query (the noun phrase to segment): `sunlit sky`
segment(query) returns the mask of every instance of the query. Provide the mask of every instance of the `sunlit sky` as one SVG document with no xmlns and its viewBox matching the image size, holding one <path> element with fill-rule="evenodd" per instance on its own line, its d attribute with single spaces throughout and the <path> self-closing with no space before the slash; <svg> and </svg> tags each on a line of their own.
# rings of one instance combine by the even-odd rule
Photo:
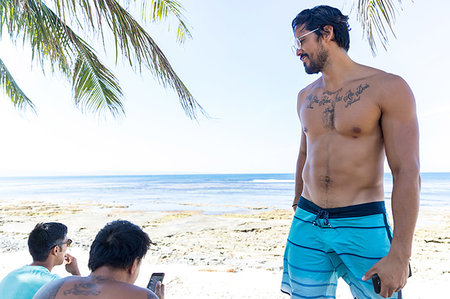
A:
<svg viewBox="0 0 450 299">
<path fill-rule="evenodd" d="M 38 65 L 31 63 L 31 50 L 26 46 L 11 44 L 5 32 L 0 45 L 0 56 L 22 89 L 34 102 L 38 109 L 38 116 L 19 114 L 5 95 L 0 92 L 0 176 L 41 175 L 195 173 L 293 173 L 298 152 L 300 127 L 296 112 L 296 95 L 301 88 L 316 79 L 318 75 L 306 75 L 302 64 L 291 52 L 292 31 L 289 24 L 300 10 L 318 5 L 319 1 L 228 1 L 182 0 L 193 37 L 181 46 L 175 42 L 175 30 L 167 31 L 167 23 L 158 26 L 150 25 L 145 26 L 170 60 L 171 64 L 199 102 L 213 118 L 209 119 L 201 117 L 196 123 L 185 116 L 174 92 L 158 85 L 147 70 L 138 75 L 121 62 L 115 67 L 112 46 L 105 54 L 101 47 L 96 47 L 100 56 L 111 68 L 120 81 L 125 97 L 126 117 L 118 120 L 111 117 L 99 120 L 96 116 L 83 114 L 73 106 L 71 84 L 61 75 L 48 72 L 44 75 Z M 362 31 L 351 1 L 320 1 L 340 8 L 346 14 L 350 14 L 351 40 L 349 55 L 356 61 L 402 76 L 409 84 L 415 94 L 420 128 L 421 170 L 425 172 L 436 171 L 450 171 L 449 139 L 450 117 L 450 100 L 448 94 L 450 60 L 448 56 L 450 40 L 445 34 L 450 25 L 448 14 L 450 4 L 446 1 L 418 1 L 414 3 L 405 0 L 394 27 L 397 39 L 391 36 L 387 52 L 380 48 L 377 56 L 373 57 L 367 42 L 362 39 Z"/>
</svg>

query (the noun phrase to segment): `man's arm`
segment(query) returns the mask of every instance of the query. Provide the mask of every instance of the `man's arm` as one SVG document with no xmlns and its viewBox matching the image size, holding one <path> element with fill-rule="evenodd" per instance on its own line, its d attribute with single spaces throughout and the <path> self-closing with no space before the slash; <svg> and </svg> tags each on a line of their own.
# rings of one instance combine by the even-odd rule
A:
<svg viewBox="0 0 450 299">
<path fill-rule="evenodd" d="M 293 204 L 293 208 L 295 212 L 296 208 L 296 207 L 303 190 L 303 182 L 302 175 L 303 169 L 306 159 L 306 136 L 304 132 L 302 132 L 300 146 L 299 155 L 297 161 L 296 169 L 295 186 L 295 194 Z"/>
<path fill-rule="evenodd" d="M 374 265 L 364 276 L 365 280 L 371 278 L 373 274 L 377 273 L 381 279 L 382 287 L 380 295 L 384 297 L 390 297 L 392 293 L 400 290 L 406 283 L 409 270 L 408 264 L 411 253 L 412 242 L 419 209 L 420 178 L 419 163 L 419 135 L 414 96 L 405 81 L 397 76 L 389 75 L 381 102 L 382 117 L 381 123 L 387 159 L 393 176 L 392 208 L 394 223 L 394 232 L 390 250 L 387 256 Z"/>
<path fill-rule="evenodd" d="M 295 186 L 295 194 L 292 207 L 295 212 L 299 200 L 303 190 L 303 179 L 302 177 L 303 169 L 306 160 L 307 146 L 306 136 L 303 130 L 302 131 L 300 144 L 299 155 L 297 161 L 296 167 Z M 306 88 L 299 92 L 297 99 L 297 111 L 300 122 L 301 122 L 301 115 L 300 111 L 302 103 L 304 100 L 306 92 Z"/>
</svg>

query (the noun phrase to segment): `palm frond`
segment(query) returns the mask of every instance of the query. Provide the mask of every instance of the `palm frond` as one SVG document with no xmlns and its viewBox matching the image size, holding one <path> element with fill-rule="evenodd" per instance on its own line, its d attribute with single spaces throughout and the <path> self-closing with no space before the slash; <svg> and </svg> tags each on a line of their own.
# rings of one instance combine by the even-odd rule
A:
<svg viewBox="0 0 450 299">
<path fill-rule="evenodd" d="M 149 20 L 153 22 L 156 21 L 161 21 L 172 15 L 176 18 L 178 22 L 177 31 L 177 41 L 182 43 L 188 38 L 193 38 L 188 28 L 185 18 L 183 14 L 183 8 L 178 2 L 171 0 L 151 0 L 150 8 L 148 5 L 148 1 L 142 1 L 142 7 L 143 17 L 144 21 Z"/>
<path fill-rule="evenodd" d="M 72 85 L 75 103 L 81 110 L 100 114 L 107 109 L 114 116 L 118 116 L 124 114 L 123 104 L 120 99 L 122 96 L 122 91 L 115 76 L 101 63 L 89 45 L 75 33 L 72 29 L 62 22 L 54 12 L 47 7 L 43 6 L 43 11 L 48 18 L 53 20 L 58 32 L 65 34 L 68 40 L 71 44 L 71 48 L 76 56 L 75 65 L 72 76 Z"/>
<path fill-rule="evenodd" d="M 24 111 L 29 108 L 32 112 L 37 113 L 34 105 L 32 102 L 19 87 L 3 62 L 0 58 L 0 84 L 4 91 L 6 95 L 10 98 L 16 109 L 20 111 Z"/>
<path fill-rule="evenodd" d="M 17 19 L 13 32 L 23 33 L 24 39 L 28 40 L 31 46 L 33 58 L 37 56 L 38 61 L 42 64 L 49 58 L 53 72 L 56 66 L 61 71 L 69 78 L 72 78 L 72 85 L 75 104 L 83 111 L 102 113 L 103 111 L 108 110 L 115 116 L 125 113 L 120 99 L 122 92 L 117 80 L 114 76 L 99 60 L 91 48 L 49 8 L 41 1 L 28 0 L 22 9 L 21 18 Z"/>
<path fill-rule="evenodd" d="M 80 52 L 75 64 L 73 76 L 73 90 L 76 105 L 83 111 L 96 112 L 100 112 L 108 109 L 113 116 L 119 116 L 124 114 L 124 110 L 123 105 L 120 99 L 122 92 L 117 80 L 114 76 L 105 66 L 101 64 L 96 56 L 87 44 L 83 43 L 80 47 Z"/>
<path fill-rule="evenodd" d="M 393 25 L 395 21 L 397 10 L 395 2 L 398 2 L 398 5 L 401 5 L 401 0 L 358 0 L 358 19 L 362 26 L 364 34 L 368 41 L 372 51 L 372 53 L 375 57 L 377 50 L 377 41 L 378 39 L 384 49 L 387 49 L 388 39 L 388 33 L 387 29 L 395 36 Z"/>
<path fill-rule="evenodd" d="M 180 103 L 188 117 L 195 118 L 198 111 L 207 116 L 207 114 L 194 98 L 187 88 L 174 71 L 166 57 L 156 43 L 151 37 L 131 15 L 114 0 L 93 0 L 96 1 L 106 20 L 108 25 L 113 32 L 115 40 L 115 45 L 129 61 L 131 66 L 133 66 L 133 61 L 136 60 L 141 71 L 142 64 L 146 66 L 164 87 L 169 86 L 177 92 Z"/>
<path fill-rule="evenodd" d="M 15 43 L 20 37 L 32 47 L 32 59 L 41 64 L 44 71 L 44 64 L 49 60 L 52 72 L 61 71 L 67 78 L 72 80 L 75 103 L 84 111 L 96 111 L 107 108 L 114 116 L 123 113 L 123 106 L 120 100 L 122 92 L 116 78 L 98 59 L 93 49 L 67 25 L 66 17 L 83 29 L 82 24 L 86 25 L 86 29 L 101 34 L 103 41 L 103 33 L 106 25 L 110 28 L 114 37 L 116 53 L 116 60 L 120 54 L 129 61 L 131 67 L 137 67 L 141 72 L 143 67 L 148 68 L 156 79 L 165 87 L 169 86 L 176 91 L 181 105 L 188 116 L 195 119 L 198 111 L 207 116 L 206 112 L 201 107 L 175 72 L 159 47 L 151 37 L 127 11 L 115 0 L 53 0 L 55 12 L 51 9 L 41 0 L 0 0 L 0 24 L 4 24 L 11 38 Z M 162 20 L 170 15 L 177 17 L 179 24 L 177 35 L 180 41 L 191 36 L 182 14 L 182 8 L 175 0 L 152 0 L 149 17 L 153 21 Z M 128 3 L 132 0 L 123 0 Z"/>
</svg>

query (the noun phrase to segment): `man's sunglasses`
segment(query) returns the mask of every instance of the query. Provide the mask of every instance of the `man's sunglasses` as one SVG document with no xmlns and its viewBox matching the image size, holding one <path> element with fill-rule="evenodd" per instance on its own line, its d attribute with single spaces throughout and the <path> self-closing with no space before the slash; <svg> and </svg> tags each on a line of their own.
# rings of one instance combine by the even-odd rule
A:
<svg viewBox="0 0 450 299">
<path fill-rule="evenodd" d="M 66 247 L 70 247 L 73 241 L 70 239 L 67 240 L 67 241 L 60 243 L 55 244 L 50 247 L 50 249 L 51 249 L 56 246 L 59 246 L 60 247 L 65 244 L 68 246 Z"/>
</svg>

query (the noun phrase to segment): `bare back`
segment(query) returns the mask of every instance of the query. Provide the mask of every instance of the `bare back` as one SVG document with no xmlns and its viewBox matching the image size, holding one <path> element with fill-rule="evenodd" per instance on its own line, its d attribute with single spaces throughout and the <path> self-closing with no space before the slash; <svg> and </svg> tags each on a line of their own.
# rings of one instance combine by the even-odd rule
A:
<svg viewBox="0 0 450 299">
<path fill-rule="evenodd" d="M 46 285 L 36 294 L 34 298 L 39 299 L 120 299 L 129 298 L 138 299 L 159 299 L 154 293 L 147 289 L 141 288 L 128 283 L 110 280 L 103 278 L 100 276 L 89 276 L 87 277 L 72 277 L 56 280 Z"/>
<path fill-rule="evenodd" d="M 321 78 L 310 85 L 299 94 L 298 103 L 298 111 L 303 130 L 302 145 L 306 155 L 302 172 L 303 186 L 303 196 L 324 208 L 331 208 L 384 200 L 383 181 L 384 149 L 383 135 L 381 125 L 382 111 L 380 99 L 385 97 L 380 87 L 389 74 L 370 68 L 361 66 L 361 70 L 364 75 L 359 78 L 350 81 L 334 90 L 329 89 L 321 83 Z"/>
</svg>

